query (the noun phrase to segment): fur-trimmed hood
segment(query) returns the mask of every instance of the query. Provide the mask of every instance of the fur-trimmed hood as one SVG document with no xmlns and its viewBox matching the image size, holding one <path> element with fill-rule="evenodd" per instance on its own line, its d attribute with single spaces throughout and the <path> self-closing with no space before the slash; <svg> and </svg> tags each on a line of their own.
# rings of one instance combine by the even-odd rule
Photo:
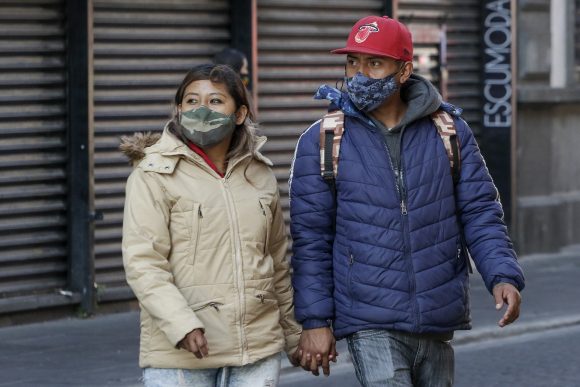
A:
<svg viewBox="0 0 580 387">
<path fill-rule="evenodd" d="M 131 136 L 121 136 L 121 144 L 119 145 L 119 149 L 129 160 L 134 167 L 146 156 L 145 148 L 152 146 L 159 141 L 161 137 L 161 133 L 157 132 L 145 132 L 147 133 L 138 132 Z"/>
</svg>

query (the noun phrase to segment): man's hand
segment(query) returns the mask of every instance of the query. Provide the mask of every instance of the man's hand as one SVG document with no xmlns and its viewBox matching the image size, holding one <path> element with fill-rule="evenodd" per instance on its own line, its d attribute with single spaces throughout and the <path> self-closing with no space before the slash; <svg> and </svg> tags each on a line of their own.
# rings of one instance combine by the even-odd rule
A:
<svg viewBox="0 0 580 387">
<path fill-rule="evenodd" d="M 512 284 L 506 283 L 499 283 L 493 287 L 493 294 L 496 304 L 496 309 L 499 310 L 503 308 L 505 302 L 508 305 L 507 310 L 497 324 L 501 327 L 507 326 L 516 320 L 519 316 L 520 312 L 521 296 L 519 292 Z"/>
<path fill-rule="evenodd" d="M 300 357 L 300 364 L 304 370 L 311 372 L 318 377 L 319 373 L 318 367 L 322 366 L 323 372 L 326 376 L 330 375 L 330 367 L 329 362 L 332 361 L 336 362 L 337 353 L 336 352 L 336 341 L 329 327 L 323 327 L 321 328 L 303 330 L 301 336 L 298 350 Z"/>
<path fill-rule="evenodd" d="M 200 329 L 195 329 L 190 332 L 179 342 L 178 346 L 188 351 L 193 353 L 198 359 L 201 359 L 208 356 L 208 350 L 207 341 L 204 334 L 204 331 Z"/>
</svg>

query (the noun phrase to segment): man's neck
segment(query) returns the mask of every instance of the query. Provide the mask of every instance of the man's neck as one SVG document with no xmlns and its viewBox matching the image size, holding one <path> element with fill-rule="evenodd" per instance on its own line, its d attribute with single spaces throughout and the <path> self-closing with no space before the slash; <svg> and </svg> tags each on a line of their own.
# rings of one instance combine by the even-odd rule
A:
<svg viewBox="0 0 580 387">
<path fill-rule="evenodd" d="M 374 110 L 370 113 L 374 118 L 382 123 L 388 128 L 392 128 L 398 125 L 404 117 L 407 110 L 407 105 L 400 97 L 400 93 L 398 92 L 392 96 L 380 106 Z"/>
</svg>

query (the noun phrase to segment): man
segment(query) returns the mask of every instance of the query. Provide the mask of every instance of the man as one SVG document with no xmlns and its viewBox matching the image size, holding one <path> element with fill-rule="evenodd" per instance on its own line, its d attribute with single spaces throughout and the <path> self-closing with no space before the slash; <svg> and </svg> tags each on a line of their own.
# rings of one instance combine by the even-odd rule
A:
<svg viewBox="0 0 580 387">
<path fill-rule="evenodd" d="M 345 115 L 334 189 L 321 178 L 319 120 L 303 133 L 298 142 L 290 178 L 291 222 L 296 316 L 304 328 L 300 344 L 301 366 L 317 375 L 319 367 L 329 375 L 329 361 L 336 359 L 334 339 L 346 338 L 358 379 L 363 386 L 451 386 L 453 382 L 454 357 L 450 342 L 455 330 L 470 329 L 468 256 L 464 247 L 468 248 L 488 289 L 494 296 L 497 310 L 508 304 L 499 322 L 501 328 L 518 318 L 524 279 L 508 236 L 498 195 L 470 128 L 459 116 L 460 110 L 442 101 L 440 95 L 428 81 L 412 73 L 413 48 L 411 34 L 403 24 L 387 17 L 368 16 L 358 21 L 351 30 L 346 47 L 332 52 L 346 55 L 345 93 L 323 85 L 316 96 L 331 100 L 330 111 L 341 109 Z M 462 164 L 456 184 L 443 142 L 430 115 L 440 109 L 449 113 L 457 133 Z"/>
</svg>

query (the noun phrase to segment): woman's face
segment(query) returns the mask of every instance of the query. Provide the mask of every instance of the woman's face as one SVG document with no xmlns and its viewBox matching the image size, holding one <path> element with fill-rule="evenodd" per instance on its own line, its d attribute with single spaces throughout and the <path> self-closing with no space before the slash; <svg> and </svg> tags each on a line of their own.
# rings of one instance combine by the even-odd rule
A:
<svg viewBox="0 0 580 387">
<path fill-rule="evenodd" d="M 188 111 L 196 109 L 203 105 L 212 110 L 229 116 L 234 113 L 236 113 L 236 124 L 239 125 L 245 120 L 246 111 L 243 106 L 236 112 L 235 102 L 233 98 L 228 92 L 225 86 L 220 83 L 214 83 L 209 80 L 199 80 L 191 83 L 186 87 L 185 92 L 180 105 L 178 106 L 181 111 Z"/>
</svg>

